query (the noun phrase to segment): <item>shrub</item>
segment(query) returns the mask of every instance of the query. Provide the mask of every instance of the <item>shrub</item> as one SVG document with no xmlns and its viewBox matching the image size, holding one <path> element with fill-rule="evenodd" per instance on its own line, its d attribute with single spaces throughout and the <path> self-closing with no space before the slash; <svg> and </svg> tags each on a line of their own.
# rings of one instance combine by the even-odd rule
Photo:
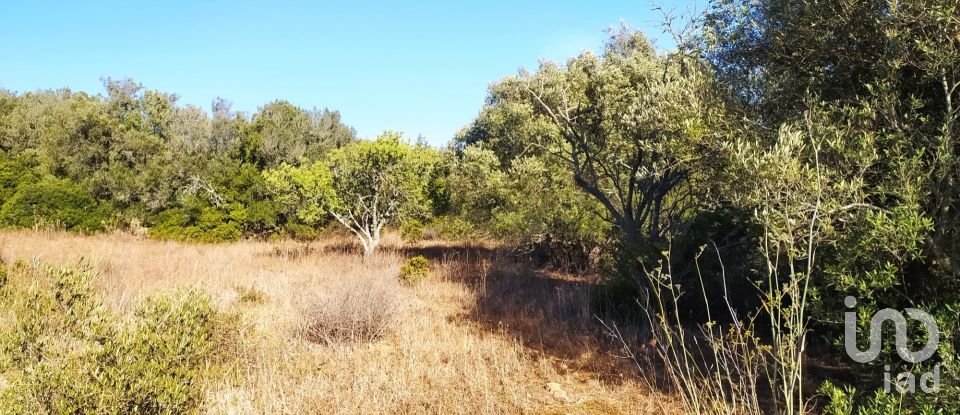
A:
<svg viewBox="0 0 960 415">
<path fill-rule="evenodd" d="M 0 207 L 0 222 L 10 226 L 30 228 L 42 224 L 54 224 L 67 230 L 75 230 L 89 232 L 102 230 L 105 222 L 110 215 L 112 208 L 108 203 L 98 203 L 86 189 L 66 180 L 48 178 L 38 182 L 21 185 L 15 193 Z"/>
<path fill-rule="evenodd" d="M 20 185 L 26 183 L 32 183 L 36 182 L 37 176 L 36 172 L 25 163 L 15 159 L 11 159 L 4 155 L 0 154 L 0 206 L 8 199 L 13 196 Z"/>
<path fill-rule="evenodd" d="M 156 226 L 150 229 L 150 235 L 155 238 L 188 241 L 211 242 L 225 242 L 239 240 L 242 235 L 242 230 L 240 225 L 233 216 L 213 206 L 192 206 L 185 208 L 177 208 L 165 210 L 158 215 Z"/>
<path fill-rule="evenodd" d="M 856 388 L 849 386 L 839 386 L 827 381 L 822 384 L 818 390 L 825 402 L 821 413 L 827 415 L 874 415 L 908 413 L 946 413 L 941 407 L 937 409 L 912 401 L 911 397 L 894 393 L 887 393 L 880 389 L 870 393 L 864 393 L 858 394 Z"/>
<path fill-rule="evenodd" d="M 142 303 L 129 319 L 109 313 L 90 285 L 94 275 L 85 267 L 66 269 L 16 267 L 11 272 L 4 296 L 0 296 L 0 326 L 0 374 L 7 383 L 0 391 L 0 406 L 4 413 L 101 414 L 141 413 L 146 414 L 190 413 L 198 410 L 201 402 L 203 378 L 211 366 L 214 351 L 223 340 L 221 319 L 207 296 L 195 291 L 151 298 Z"/>
<path fill-rule="evenodd" d="M 405 264 L 400 267 L 400 271 L 399 278 L 405 283 L 409 285 L 415 284 L 427 276 L 429 272 L 429 261 L 424 257 L 418 255 L 407 260 Z"/>
<path fill-rule="evenodd" d="M 21 368 L 34 362 L 42 361 L 62 351 L 57 349 L 58 343 L 85 342 L 104 334 L 110 317 L 104 311 L 90 284 L 94 276 L 85 267 L 77 270 L 52 268 L 39 271 L 19 262 L 5 277 L 5 295 L 0 298 L 0 309 L 5 323 L 0 328 L 0 372 L 13 368 Z M 50 342 L 52 338 L 62 342 Z"/>
<path fill-rule="evenodd" d="M 829 381 L 825 381 L 817 391 L 825 398 L 825 404 L 822 411 L 826 415 L 849 415 L 854 413 L 853 397 L 857 390 L 849 386 L 845 387 L 838 386 Z"/>
<path fill-rule="evenodd" d="M 318 235 L 318 231 L 314 227 L 303 224 L 290 222 L 284 226 L 287 236 L 295 240 L 302 241 L 310 241 L 316 239 Z"/>
<path fill-rule="evenodd" d="M 183 413 L 193 408 L 198 408 L 202 401 L 201 381 L 207 361 L 213 356 L 219 323 L 217 314 L 209 297 L 197 291 L 188 291 L 179 295 L 163 295 L 148 299 L 136 309 L 133 321 L 127 323 L 117 335 L 105 341 L 103 351 L 97 355 L 98 366 L 107 368 L 98 380 L 115 408 L 133 408 L 142 413 Z"/>
<path fill-rule="evenodd" d="M 452 216 L 438 217 L 431 221 L 429 226 L 429 230 L 425 230 L 425 236 L 430 233 L 430 236 L 448 240 L 455 240 L 467 238 L 476 233 L 474 226 L 469 222 L 461 218 Z"/>
<path fill-rule="evenodd" d="M 238 286 L 234 288 L 238 295 L 238 299 L 241 303 L 250 304 L 262 304 L 266 302 L 267 296 L 265 292 L 253 286 L 246 287 L 244 286 Z"/>
<path fill-rule="evenodd" d="M 400 227 L 400 234 L 402 239 L 406 242 L 417 242 L 424 239 L 425 231 L 424 224 L 418 220 L 407 220 Z"/>
<path fill-rule="evenodd" d="M 3 324 L 0 328 L 0 373 L 8 382 L 8 386 L 0 391 L 0 406 L 10 413 L 82 413 L 83 409 L 91 412 L 95 404 L 88 377 L 97 366 L 91 357 L 98 338 L 110 335 L 110 317 L 104 310 L 89 285 L 93 275 L 86 270 L 51 269 L 39 270 L 20 265 L 12 270 L 5 290 L 10 290 L 0 299 Z"/>
<path fill-rule="evenodd" d="M 367 278 L 346 280 L 316 298 L 307 310 L 305 334 L 309 341 L 328 344 L 366 342 L 375 340 L 386 334 L 398 319 L 400 304 L 396 279 L 372 276 Z"/>
</svg>

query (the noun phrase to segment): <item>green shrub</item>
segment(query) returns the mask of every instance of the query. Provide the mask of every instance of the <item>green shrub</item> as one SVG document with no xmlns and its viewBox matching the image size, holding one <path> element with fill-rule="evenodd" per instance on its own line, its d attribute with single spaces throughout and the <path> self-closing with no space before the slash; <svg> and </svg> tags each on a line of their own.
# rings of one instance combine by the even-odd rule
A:
<svg viewBox="0 0 960 415">
<path fill-rule="evenodd" d="M 234 288 L 238 295 L 238 299 L 241 303 L 250 304 L 262 304 L 266 302 L 267 298 L 267 294 L 262 290 L 254 286 L 238 286 Z"/>
<path fill-rule="evenodd" d="M 315 227 L 298 223 L 289 223 L 284 226 L 287 236 L 295 240 L 302 241 L 309 241 L 317 238 L 318 232 Z"/>
<path fill-rule="evenodd" d="M 42 270 L 17 265 L 8 276 L 7 294 L 0 299 L 4 325 L 0 326 L 0 373 L 8 382 L 8 387 L 0 391 L 0 407 L 11 413 L 95 413 L 96 403 L 92 392 L 91 379 L 97 368 L 94 356 L 99 345 L 97 339 L 111 336 L 111 316 L 105 311 L 89 284 L 93 276 L 85 267 L 77 270 L 51 268 Z"/>
<path fill-rule="evenodd" d="M 424 239 L 425 231 L 424 223 L 414 219 L 403 222 L 400 227 L 400 234 L 402 239 L 406 242 L 417 242 Z"/>
<path fill-rule="evenodd" d="M 452 240 L 464 239 L 476 233 L 474 226 L 469 222 L 459 217 L 450 216 L 436 217 L 429 225 L 429 230 L 425 230 L 425 236 L 433 236 L 441 239 Z"/>
<path fill-rule="evenodd" d="M 112 209 L 108 203 L 98 203 L 86 189 L 67 180 L 47 178 L 38 182 L 21 185 L 13 195 L 0 207 L 0 222 L 6 225 L 18 227 L 34 227 L 38 225 L 51 224 L 64 229 L 90 232 L 102 230 L 106 221 L 110 216 Z"/>
<path fill-rule="evenodd" d="M 106 322 L 109 318 L 91 287 L 93 276 L 87 268 L 73 269 L 53 269 L 37 270 L 21 263 L 6 274 L 5 295 L 0 300 L 4 316 L 0 320 L 7 322 L 0 327 L 0 373 L 12 367 L 19 367 L 43 360 L 62 351 L 57 349 L 59 343 L 49 341 L 58 338 L 66 343 L 85 342 L 105 334 L 108 326 Z"/>
<path fill-rule="evenodd" d="M 160 239 L 165 239 L 185 241 L 213 242 L 224 242 L 235 241 L 241 238 L 243 234 L 240 224 L 232 215 L 218 208 L 211 206 L 203 206 L 201 207 L 177 208 L 166 210 L 158 214 L 155 226 L 150 229 L 150 236 Z"/>
<path fill-rule="evenodd" d="M 150 298 L 138 306 L 132 317 L 124 318 L 109 312 L 102 304 L 90 284 L 94 276 L 88 268 L 64 269 L 19 267 L 11 271 L 4 295 L 0 297 L 0 321 L 6 322 L 0 328 L 0 375 L 7 383 L 0 391 L 0 412 L 16 414 L 124 414 L 129 413 L 152 414 L 192 413 L 198 411 L 203 394 L 203 381 L 215 361 L 215 351 L 223 342 L 223 321 L 207 296 L 195 291 Z"/>
<path fill-rule="evenodd" d="M 416 256 L 407 260 L 405 264 L 401 266 L 399 277 L 402 281 L 410 285 L 415 284 L 427 276 L 429 272 L 429 261 L 423 256 Z"/>
<path fill-rule="evenodd" d="M 824 398 L 825 404 L 822 411 L 826 415 L 852 415 L 854 406 L 853 402 L 853 398 L 856 392 L 855 388 L 848 386 L 841 387 L 836 385 L 829 381 L 822 384 L 818 391 Z"/>
<path fill-rule="evenodd" d="M 279 212 L 276 202 L 268 201 L 250 200 L 252 201 L 238 201 L 237 203 L 244 207 L 244 215 L 242 221 L 244 232 L 248 234 L 264 234 L 269 233 L 277 229 L 277 221 Z"/>
<path fill-rule="evenodd" d="M 99 366 L 108 368 L 98 380 L 107 394 L 112 395 L 114 408 L 135 408 L 142 413 L 183 413 L 198 407 L 202 401 L 202 388 L 198 387 L 204 375 L 205 364 L 213 355 L 218 327 L 218 316 L 209 297 L 197 291 L 189 291 L 179 295 L 166 295 L 150 298 L 137 308 L 133 321 L 128 322 L 116 336 L 107 340 L 102 351 L 97 357 Z"/>
<path fill-rule="evenodd" d="M 907 413 L 947 413 L 938 411 L 920 402 L 914 402 L 911 396 L 885 392 L 881 389 L 877 389 L 871 394 L 858 394 L 856 388 L 849 386 L 838 386 L 828 381 L 820 386 L 818 391 L 824 399 L 823 415 L 879 415 Z"/>
<path fill-rule="evenodd" d="M 13 196 L 21 184 L 27 184 L 37 182 L 36 172 L 23 162 L 0 155 L 0 205 Z"/>
</svg>

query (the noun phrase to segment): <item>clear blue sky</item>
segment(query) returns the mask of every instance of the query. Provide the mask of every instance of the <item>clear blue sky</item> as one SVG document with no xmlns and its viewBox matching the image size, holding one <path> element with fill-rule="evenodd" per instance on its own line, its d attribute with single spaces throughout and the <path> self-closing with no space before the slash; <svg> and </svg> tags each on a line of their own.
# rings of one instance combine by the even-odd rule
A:
<svg viewBox="0 0 960 415">
<path fill-rule="evenodd" d="M 362 1 L 319 2 L 169 1 L 38 1 L 13 1 L 4 5 L 0 25 L 0 87 L 18 92 L 64 87 L 101 94 L 101 77 L 134 78 L 148 88 L 180 94 L 182 103 L 196 104 L 209 111 L 210 101 L 219 96 L 233 101 L 235 110 L 251 112 L 273 99 L 285 99 L 303 108 L 324 107 L 340 110 L 346 123 L 356 128 L 361 137 L 371 137 L 386 129 L 402 130 L 411 139 L 422 133 L 434 145 L 446 143 L 456 131 L 471 121 L 480 109 L 489 84 L 524 67 L 535 68 L 540 58 L 562 60 L 584 49 L 598 49 L 604 38 L 604 29 L 623 21 L 657 39 L 660 16 L 651 1 L 482 1 L 478 2 L 422 1 L 408 4 Z M 693 0 L 665 0 L 656 3 L 681 12 L 704 3 Z M 657 46 L 670 47 L 665 37 Z"/>
</svg>

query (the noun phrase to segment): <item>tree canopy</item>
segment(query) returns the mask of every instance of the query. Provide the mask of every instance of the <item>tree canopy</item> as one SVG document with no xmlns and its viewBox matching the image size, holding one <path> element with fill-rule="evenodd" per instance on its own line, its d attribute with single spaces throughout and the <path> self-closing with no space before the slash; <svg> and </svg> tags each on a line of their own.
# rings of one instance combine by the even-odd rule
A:
<svg viewBox="0 0 960 415">
<path fill-rule="evenodd" d="M 351 143 L 331 153 L 325 161 L 299 167 L 284 165 L 263 174 L 278 200 L 303 220 L 314 223 L 319 222 L 327 213 L 354 234 L 363 246 L 365 256 L 371 255 L 379 244 L 384 226 L 406 217 L 420 217 L 429 213 L 431 208 L 428 196 L 428 184 L 440 155 L 428 148 L 410 145 L 402 141 L 399 133 L 387 132 L 374 140 Z"/>
</svg>

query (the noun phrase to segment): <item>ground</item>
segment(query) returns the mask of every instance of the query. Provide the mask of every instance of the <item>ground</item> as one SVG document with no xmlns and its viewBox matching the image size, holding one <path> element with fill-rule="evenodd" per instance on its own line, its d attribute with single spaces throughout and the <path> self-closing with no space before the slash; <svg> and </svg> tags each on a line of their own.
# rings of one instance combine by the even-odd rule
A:
<svg viewBox="0 0 960 415">
<path fill-rule="evenodd" d="M 378 254 L 364 262 L 349 239 L 334 238 L 308 243 L 290 241 L 195 244 L 150 240 L 124 234 L 82 235 L 53 232 L 7 231 L 0 233 L 0 258 L 7 263 L 36 261 L 64 266 L 87 262 L 98 272 L 97 287 L 110 307 L 125 313 L 144 297 L 162 291 L 199 287 L 211 295 L 220 309 L 239 315 L 239 331 L 225 375 L 205 386 L 206 413 L 241 414 L 317 413 L 330 414 L 410 413 L 469 414 L 527 413 L 532 414 L 605 414 L 680 413 L 678 399 L 650 388 L 633 362 L 624 358 L 616 340 L 605 335 L 589 304 L 594 284 L 588 276 L 534 269 L 492 245 L 437 242 L 406 244 L 390 237 Z M 388 308 L 395 318 L 381 337 L 367 341 L 317 342 L 307 332 L 318 299 L 352 292 L 361 294 L 350 303 L 379 313 Z M 422 254 L 430 260 L 430 276 L 413 287 L 396 282 L 399 268 L 406 258 Z"/>
</svg>

